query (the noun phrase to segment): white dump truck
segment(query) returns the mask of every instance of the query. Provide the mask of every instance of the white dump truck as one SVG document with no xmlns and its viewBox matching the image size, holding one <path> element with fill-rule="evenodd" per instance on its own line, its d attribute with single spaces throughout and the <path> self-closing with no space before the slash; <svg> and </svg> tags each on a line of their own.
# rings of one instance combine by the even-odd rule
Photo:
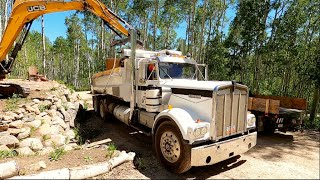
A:
<svg viewBox="0 0 320 180">
<path fill-rule="evenodd" d="M 207 66 L 197 63 L 191 58 L 183 55 L 178 51 L 165 50 L 157 52 L 137 49 L 134 52 L 130 49 L 123 49 L 121 59 L 108 59 L 107 64 L 107 70 L 96 74 L 92 78 L 92 86 L 94 110 L 105 118 L 107 114 L 111 114 L 118 119 L 128 125 L 151 135 L 153 140 L 153 147 L 158 158 L 168 169 L 177 173 L 182 173 L 188 170 L 193 166 L 201 166 L 214 164 L 246 152 L 256 145 L 257 135 L 255 131 L 255 116 L 247 112 L 248 100 L 248 87 L 231 81 L 207 81 Z"/>
</svg>

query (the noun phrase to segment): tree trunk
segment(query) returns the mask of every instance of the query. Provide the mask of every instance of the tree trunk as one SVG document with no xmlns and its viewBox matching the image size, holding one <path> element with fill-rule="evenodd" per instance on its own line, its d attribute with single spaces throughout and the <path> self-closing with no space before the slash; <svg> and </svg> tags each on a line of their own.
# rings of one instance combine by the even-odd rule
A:
<svg viewBox="0 0 320 180">
<path fill-rule="evenodd" d="M 159 0 L 156 0 L 155 3 L 154 18 L 154 23 L 153 38 L 153 49 L 155 52 L 156 48 L 156 36 L 157 28 L 157 24 L 158 10 Z"/>
<path fill-rule="evenodd" d="M 2 39 L 3 30 L 2 25 L 2 15 L 0 13 L 0 42 Z"/>
<path fill-rule="evenodd" d="M 317 106 L 319 106 L 320 89 L 320 88 L 316 83 L 314 90 L 313 96 L 313 100 L 311 106 L 310 117 L 309 121 L 312 122 L 314 122 L 314 120 L 317 114 Z"/>
<path fill-rule="evenodd" d="M 104 52 L 105 49 L 104 44 L 104 23 L 102 19 L 101 22 L 101 58 L 102 56 L 101 60 L 102 59 L 106 58 L 104 56 L 105 53 Z"/>
<path fill-rule="evenodd" d="M 197 0 L 193 0 L 192 4 L 191 19 L 191 27 L 190 25 L 191 29 L 190 27 L 191 31 L 191 44 L 190 42 L 191 48 L 191 56 L 193 57 L 195 54 L 195 31 L 194 33 L 195 29 L 194 27 L 195 25 L 195 16 L 196 12 L 195 12 Z"/>
<path fill-rule="evenodd" d="M 42 56 L 43 66 L 43 74 L 46 75 L 46 48 L 45 39 L 44 24 L 44 17 L 42 14 L 41 18 L 41 22 L 42 34 L 42 42 L 43 50 L 42 48 L 43 52 Z"/>
<path fill-rule="evenodd" d="M 200 42 L 200 46 L 199 53 L 197 57 L 198 63 L 202 62 L 203 63 L 204 63 L 202 53 L 203 46 L 204 34 L 205 25 L 206 17 L 207 17 L 206 14 L 206 10 L 207 0 L 204 0 L 203 14 L 201 26 L 201 31 Z"/>
</svg>

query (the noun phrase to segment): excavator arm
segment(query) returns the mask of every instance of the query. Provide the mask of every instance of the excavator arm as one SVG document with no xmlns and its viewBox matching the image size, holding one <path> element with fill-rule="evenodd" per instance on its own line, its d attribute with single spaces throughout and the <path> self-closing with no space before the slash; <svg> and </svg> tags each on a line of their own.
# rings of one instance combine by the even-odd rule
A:
<svg viewBox="0 0 320 180">
<path fill-rule="evenodd" d="M 103 3 L 98 0 L 73 0 L 69 1 L 57 0 L 15 0 L 12 10 L 11 15 L 9 19 L 8 24 L 5 30 L 0 43 L 0 80 L 4 78 L 6 73 L 10 73 L 13 63 L 16 57 L 18 52 L 21 48 L 32 23 L 33 20 L 44 14 L 66 11 L 75 10 L 84 11 L 86 10 L 91 12 L 102 19 L 106 25 L 114 31 L 117 35 L 121 36 L 121 34 L 127 37 L 130 37 L 129 30 L 134 28 L 106 7 Z M 4 62 L 9 51 L 19 35 L 21 34 L 20 40 L 16 44 L 9 58 L 9 62 L 5 63 Z"/>
</svg>

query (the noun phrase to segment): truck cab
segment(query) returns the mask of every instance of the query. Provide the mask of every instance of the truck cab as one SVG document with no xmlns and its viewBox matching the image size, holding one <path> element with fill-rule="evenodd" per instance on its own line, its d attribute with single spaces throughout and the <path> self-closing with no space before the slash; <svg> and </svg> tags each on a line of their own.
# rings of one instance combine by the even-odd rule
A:
<svg viewBox="0 0 320 180">
<path fill-rule="evenodd" d="M 107 113 L 113 114 L 118 119 L 130 126 L 143 130 L 152 136 L 155 152 L 162 163 L 169 169 L 177 173 L 182 173 L 194 166 L 210 165 L 230 158 L 243 153 L 247 151 L 256 145 L 255 118 L 253 114 L 248 113 L 248 87 L 232 81 L 207 81 L 207 65 L 198 64 L 191 57 L 183 56 L 181 52 L 170 50 L 156 51 L 136 50 L 134 63 L 130 57 L 132 53 L 130 49 L 123 49 L 120 66 L 115 65 L 109 70 L 94 75 L 92 79 L 92 90 L 95 95 L 93 99 L 94 108 L 102 117 Z"/>
</svg>

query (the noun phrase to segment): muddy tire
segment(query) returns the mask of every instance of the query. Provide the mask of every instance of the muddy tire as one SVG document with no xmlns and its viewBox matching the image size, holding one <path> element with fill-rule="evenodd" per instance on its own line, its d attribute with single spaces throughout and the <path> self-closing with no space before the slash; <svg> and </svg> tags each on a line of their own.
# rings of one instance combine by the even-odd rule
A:
<svg viewBox="0 0 320 180">
<path fill-rule="evenodd" d="M 165 121 L 159 126 L 155 134 L 154 149 L 157 156 L 161 162 L 168 170 L 173 172 L 179 174 L 183 173 L 187 171 L 191 168 L 191 146 L 183 141 L 183 139 L 179 129 L 175 123 L 171 121 Z"/>
</svg>

